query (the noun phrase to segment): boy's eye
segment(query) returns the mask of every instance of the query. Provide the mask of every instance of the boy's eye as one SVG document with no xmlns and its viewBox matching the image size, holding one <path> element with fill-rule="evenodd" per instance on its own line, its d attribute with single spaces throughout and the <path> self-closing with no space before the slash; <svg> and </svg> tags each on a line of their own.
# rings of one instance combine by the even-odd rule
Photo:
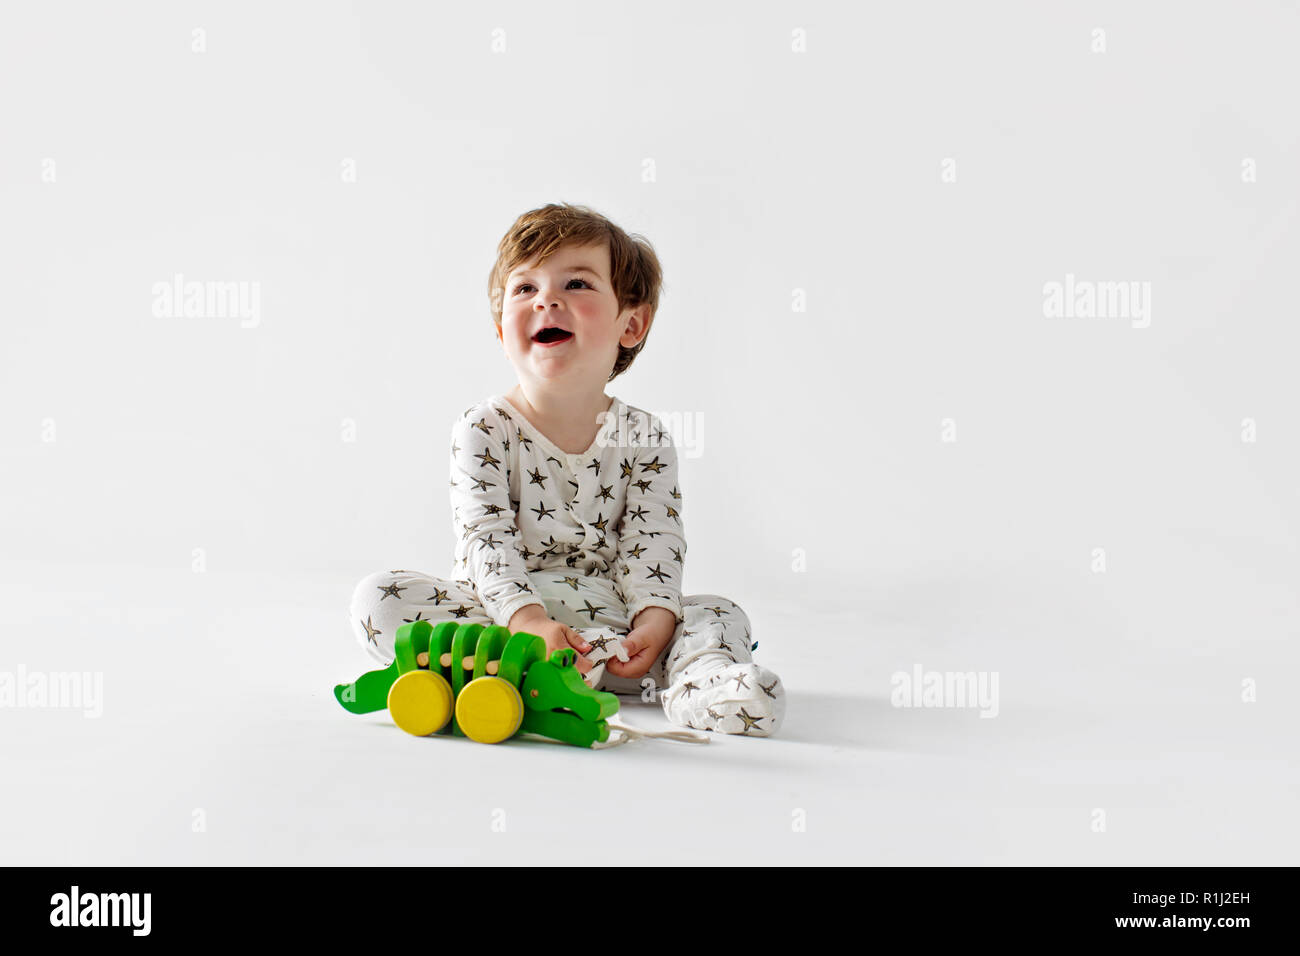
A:
<svg viewBox="0 0 1300 956">
<path fill-rule="evenodd" d="M 515 288 L 514 293 L 519 294 L 524 288 L 532 288 L 531 283 L 523 283 Z M 574 282 L 580 282 L 590 287 L 589 283 L 584 279 L 578 278 L 574 278 L 569 281 L 568 285 Z"/>
</svg>

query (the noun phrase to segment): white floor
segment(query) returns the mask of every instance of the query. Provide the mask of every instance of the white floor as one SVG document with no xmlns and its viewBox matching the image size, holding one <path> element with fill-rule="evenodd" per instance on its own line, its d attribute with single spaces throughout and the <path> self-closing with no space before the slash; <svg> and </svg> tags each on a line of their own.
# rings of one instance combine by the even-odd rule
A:
<svg viewBox="0 0 1300 956">
<path fill-rule="evenodd" d="M 1088 607 L 1122 607 L 1123 594 L 1090 603 L 1087 590 L 1112 585 L 1026 560 L 1022 568 L 953 563 L 910 570 L 865 596 L 856 615 L 807 615 L 752 595 L 744 602 L 760 642 L 757 657 L 782 676 L 790 696 L 786 724 L 776 738 L 713 737 L 707 746 L 649 740 L 597 752 L 527 739 L 490 747 L 459 739 L 409 737 L 379 714 L 351 716 L 335 703 L 330 688 L 371 668 L 342 621 L 349 575 L 241 577 L 9 564 L 4 670 L 102 672 L 102 717 L 53 706 L 4 709 L 3 862 L 12 864 L 529 863 L 621 859 L 643 863 L 1116 864 L 1293 864 L 1297 858 L 1294 633 L 1270 641 L 1263 623 L 1279 609 L 1246 602 L 1241 633 L 1231 637 L 1191 608 L 1169 613 L 1168 629 L 1143 633 L 1141 615 L 1101 622 Z M 890 674 L 916 665 L 936 669 L 998 671 L 998 714 L 988 720 L 972 709 L 891 707 Z M 657 706 L 626 698 L 619 720 L 649 729 L 668 727 Z M 1257 679 L 1259 701 L 1241 702 L 1241 678 Z"/>
</svg>

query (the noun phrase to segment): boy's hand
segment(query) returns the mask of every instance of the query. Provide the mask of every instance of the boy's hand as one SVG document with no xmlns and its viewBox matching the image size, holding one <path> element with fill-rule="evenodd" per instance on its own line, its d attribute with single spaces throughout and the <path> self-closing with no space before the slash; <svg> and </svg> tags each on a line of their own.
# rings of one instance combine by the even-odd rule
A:
<svg viewBox="0 0 1300 956">
<path fill-rule="evenodd" d="M 638 678 L 646 674 L 672 638 L 676 628 L 676 619 L 672 612 L 663 607 L 649 607 L 639 613 L 633 623 L 634 627 L 621 642 L 629 657 L 627 663 L 612 657 L 605 662 L 607 672 L 621 678 Z"/>
<path fill-rule="evenodd" d="M 543 639 L 546 645 L 548 658 L 553 651 L 571 647 L 577 652 L 575 666 L 579 673 L 584 675 L 591 670 L 594 665 L 583 655 L 591 650 L 591 646 L 574 629 L 549 617 L 540 605 L 529 605 L 519 611 L 511 618 L 508 627 L 512 634 L 521 631 L 539 636 Z"/>
</svg>

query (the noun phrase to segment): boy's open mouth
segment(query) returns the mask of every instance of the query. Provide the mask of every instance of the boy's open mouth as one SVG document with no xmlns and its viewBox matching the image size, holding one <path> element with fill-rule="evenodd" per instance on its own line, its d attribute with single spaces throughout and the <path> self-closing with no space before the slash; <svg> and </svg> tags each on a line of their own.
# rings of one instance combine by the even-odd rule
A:
<svg viewBox="0 0 1300 956">
<path fill-rule="evenodd" d="M 573 337 L 573 333 L 554 327 L 549 327 L 543 329 L 533 336 L 533 341 L 540 344 L 553 344 L 567 340 Z"/>
</svg>

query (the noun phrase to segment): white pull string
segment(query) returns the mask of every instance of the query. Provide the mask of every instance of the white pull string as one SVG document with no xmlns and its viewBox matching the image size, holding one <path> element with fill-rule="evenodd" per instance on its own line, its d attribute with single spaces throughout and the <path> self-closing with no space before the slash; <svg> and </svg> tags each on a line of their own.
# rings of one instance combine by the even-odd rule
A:
<svg viewBox="0 0 1300 956">
<path fill-rule="evenodd" d="M 693 733 L 689 731 L 665 731 L 657 732 L 640 730 L 611 722 L 606 722 L 611 732 L 610 739 L 604 742 L 593 742 L 590 749 L 604 749 L 624 744 L 634 739 L 666 739 L 686 743 L 701 743 L 706 744 L 710 742 L 707 735 Z M 615 733 L 622 735 L 615 740 Z"/>
</svg>

